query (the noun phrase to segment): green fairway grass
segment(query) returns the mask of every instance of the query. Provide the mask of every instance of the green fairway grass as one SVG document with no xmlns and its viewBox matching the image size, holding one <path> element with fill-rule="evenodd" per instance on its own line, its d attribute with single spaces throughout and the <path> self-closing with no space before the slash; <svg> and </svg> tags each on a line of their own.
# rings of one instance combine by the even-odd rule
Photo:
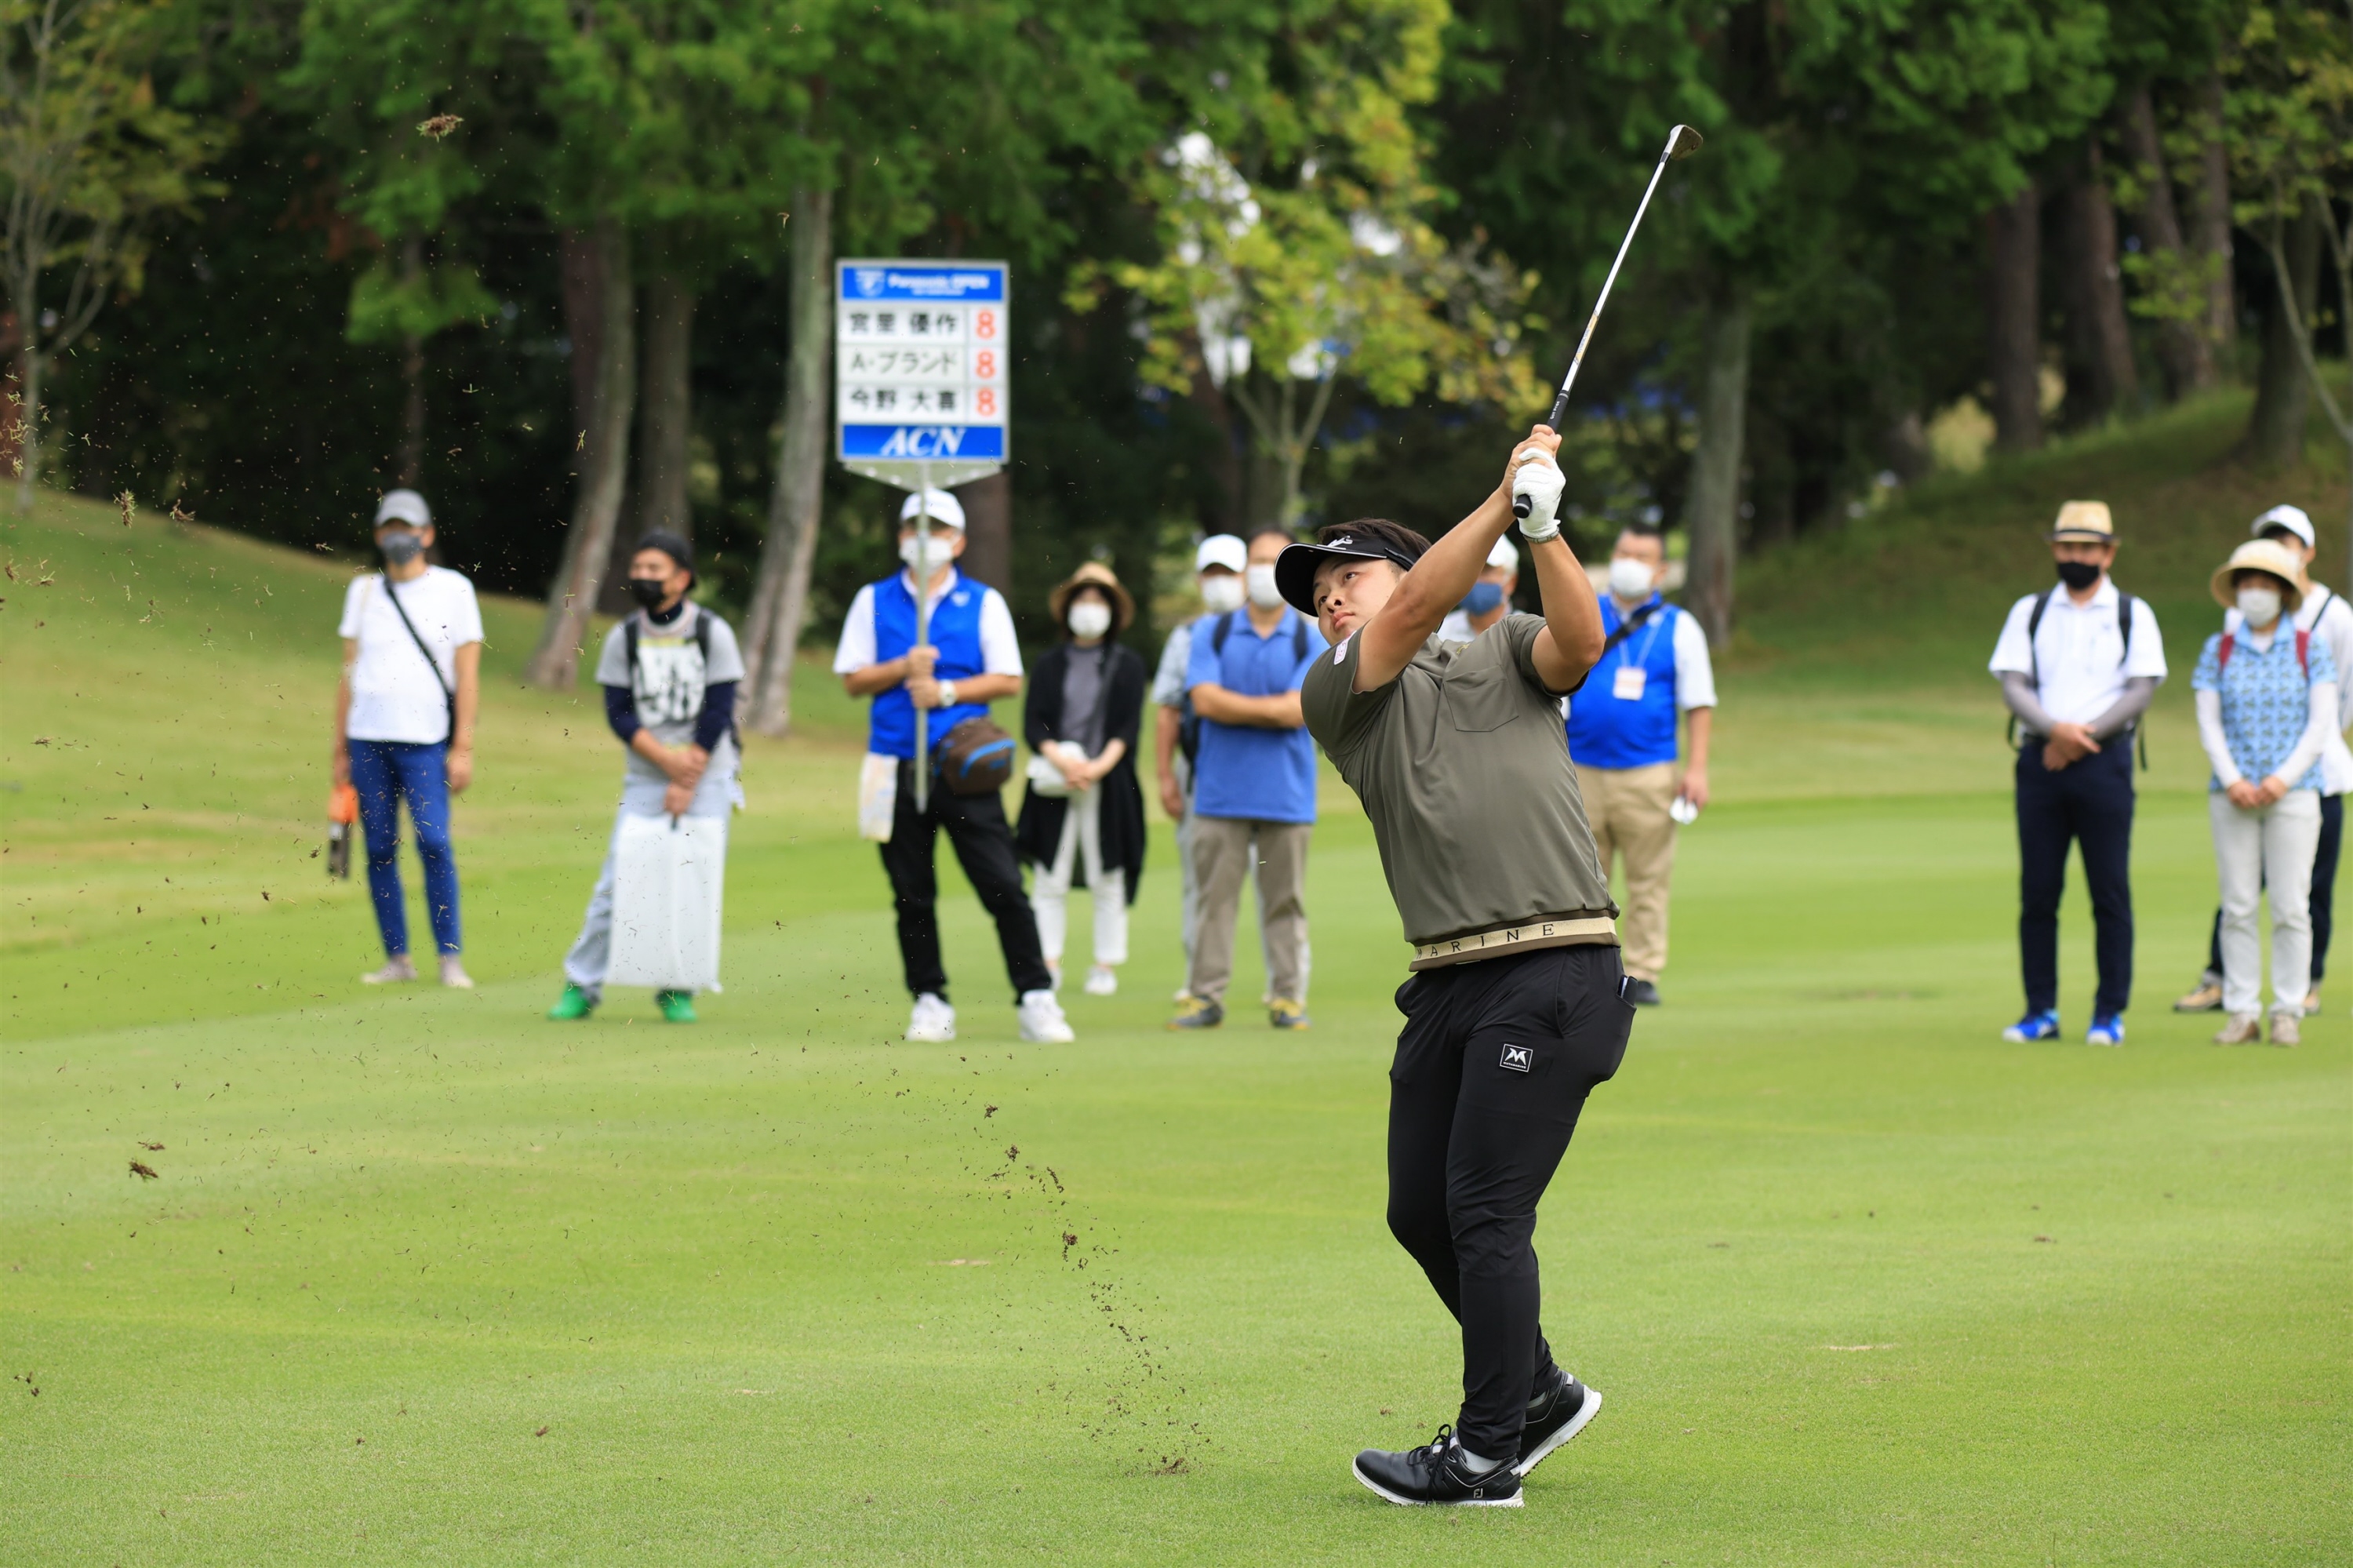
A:
<svg viewBox="0 0 2353 1568">
<path fill-rule="evenodd" d="M 2347 1456 L 2353 1447 L 2353 986 L 2293 1051 L 2211 1047 L 2213 1022 L 2164 1010 L 2201 961 L 2214 883 L 2186 689 L 2204 568 L 2261 488 L 2218 463 L 2228 398 L 1933 493 L 1750 573 L 1751 615 L 1725 676 L 1716 806 L 1682 840 L 1666 1007 L 1641 1016 L 1620 1077 L 1597 1092 L 1541 1216 L 1547 1333 L 1607 1404 L 1508 1512 L 1392 1509 L 1348 1478 L 1354 1450 L 1423 1442 L 1460 1400 L 1454 1329 L 1383 1224 L 1385 1080 L 1405 950 L 1364 819 L 1332 784 L 1311 870 L 1314 1029 L 1277 1035 L 1246 1006 L 1206 1037 L 1161 1029 L 1178 971 L 1173 856 L 1158 824 L 1118 998 L 1069 997 L 1076 1045 L 1020 1045 L 994 938 L 943 853 L 944 936 L 963 1037 L 908 1046 L 885 884 L 850 819 L 860 715 L 815 662 L 799 683 L 801 734 L 753 743 L 730 861 L 725 984 L 692 1029 L 662 1025 L 644 991 L 619 991 L 586 1024 L 543 1021 L 608 830 L 619 762 L 595 694 L 522 688 L 535 607 L 490 602 L 480 781 L 456 811 L 473 994 L 357 985 L 378 954 L 363 880 L 330 884 L 319 859 L 343 566 L 66 501 L 0 527 L 10 572 L 0 619 L 0 1563 L 2323 1563 L 2353 1561 Z M 2007 599 L 2048 579 L 2031 546 L 2049 497 L 2110 482 L 2126 535 L 2141 526 L 2172 662 L 2135 842 L 2140 978 L 2126 1050 L 2086 1049 L 2091 932 L 2079 886 L 2064 913 L 2064 1044 L 2001 1044 L 2016 1012 L 2015 869 L 1999 700 L 1982 668 Z M 1906 640 L 1831 592 L 1841 573 L 1917 616 Z M 1256 936 L 1242 931 L 1235 997 L 1257 994 Z"/>
</svg>

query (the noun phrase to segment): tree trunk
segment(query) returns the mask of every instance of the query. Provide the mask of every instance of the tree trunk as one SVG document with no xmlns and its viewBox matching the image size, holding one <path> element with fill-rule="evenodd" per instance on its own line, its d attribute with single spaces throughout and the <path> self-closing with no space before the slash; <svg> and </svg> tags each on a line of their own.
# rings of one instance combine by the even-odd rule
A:
<svg viewBox="0 0 2353 1568">
<path fill-rule="evenodd" d="M 20 404 L 15 409 L 13 427 L 17 479 L 16 509 L 22 515 L 31 514 L 40 466 L 40 434 L 43 359 L 33 339 L 36 324 L 28 322 L 20 324 L 25 338 L 18 356 Z"/>
<path fill-rule="evenodd" d="M 1715 648 L 1725 648 L 1730 638 L 1752 323 L 1748 297 L 1739 283 L 1724 283 L 1711 302 L 1704 331 L 1704 360 L 1696 444 L 1692 461 L 1686 518 L 1690 556 L 1685 601 Z"/>
<path fill-rule="evenodd" d="M 997 589 L 1010 604 L 1013 591 L 1010 487 L 1009 472 L 1004 471 L 960 487 L 955 491 L 965 514 L 967 547 L 958 562 L 959 572 Z"/>
<path fill-rule="evenodd" d="M 569 364 L 576 454 L 594 418 L 600 331 L 602 287 L 601 258 L 593 231 L 565 228 L 560 235 L 561 287 L 566 335 L 570 345 Z"/>
<path fill-rule="evenodd" d="M 1988 364 L 1998 449 L 2007 451 L 2030 450 L 2042 445 L 2039 277 L 2040 251 L 2040 192 L 2031 184 L 2008 203 L 1988 214 Z"/>
<path fill-rule="evenodd" d="M 691 542 L 693 536 L 688 494 L 689 453 L 692 416 L 691 383 L 691 339 L 696 297 L 675 275 L 656 272 L 645 285 L 641 311 L 636 458 L 631 472 L 628 525 L 616 528 L 598 599 L 599 612 L 618 617 L 632 608 L 624 585 L 637 539 L 657 530 L 676 533 Z"/>
<path fill-rule="evenodd" d="M 2242 450 L 2249 462 L 2261 470 L 2274 471 L 2295 467 L 2302 461 L 2312 392 L 2298 352 L 2290 312 L 2282 303 L 2275 281 L 2265 315 L 2254 405 Z M 2297 307 L 2293 318 L 2309 324 L 2316 317 L 2320 270 L 2321 217 L 2309 204 L 2285 229 L 2285 247 Z"/>
<path fill-rule="evenodd" d="M 2178 275 L 2189 263 L 2147 85 L 2137 86 L 2126 101 L 2122 127 L 2123 143 L 2145 192 L 2136 221 L 2143 245 L 2162 279 Z M 2213 383 L 2212 362 L 2198 323 L 2170 312 L 2158 319 L 2158 356 L 2165 372 L 2169 397 L 2176 398 Z"/>
<path fill-rule="evenodd" d="M 751 683 L 744 723 L 763 734 L 784 735 L 791 724 L 791 675 L 805 609 L 820 522 L 828 429 L 830 426 L 829 376 L 832 344 L 832 220 L 835 195 L 830 188 L 797 190 L 793 198 L 789 251 L 789 352 L 779 457 L 773 484 L 766 533 L 747 624 L 745 663 Z"/>
<path fill-rule="evenodd" d="M 2211 71 L 2199 89 L 2198 118 L 2200 138 L 2198 185 L 2194 201 L 2192 250 L 2203 269 L 2205 308 L 2201 333 L 2209 354 L 2210 373 L 2218 378 L 2232 367 L 2237 337 L 2232 258 L 2232 226 L 2228 153 L 2224 138 L 2225 101 L 2223 81 L 2219 73 Z"/>
<path fill-rule="evenodd" d="M 425 445 L 426 409 L 424 346 L 421 335 L 407 333 L 402 336 L 402 370 L 404 385 L 404 413 L 401 437 L 396 461 L 396 482 L 400 487 L 414 488 L 420 484 Z M 403 241 L 402 264 L 404 281 L 413 289 L 419 281 L 423 269 L 423 237 L 413 232 Z"/>
<path fill-rule="evenodd" d="M 528 679 L 546 687 L 572 686 L 617 523 L 629 465 L 629 441 L 637 382 L 635 296 L 629 234 L 616 219 L 599 219 L 593 231 L 599 274 L 596 379 L 590 416 L 583 432 L 575 501 L 559 569 L 549 591 L 547 614 L 540 641 L 528 664 Z"/>
<path fill-rule="evenodd" d="M 1207 455 L 1208 466 L 1216 484 L 1217 515 L 1204 521 L 1209 532 L 1241 533 L 1245 527 L 1245 484 L 1241 458 L 1243 443 L 1241 429 L 1229 401 L 1202 364 L 1197 346 L 1190 397 L 1212 424 L 1214 446 Z"/>
<path fill-rule="evenodd" d="M 2095 140 L 2088 145 L 2084 168 L 2066 194 L 2064 254 L 2070 370 L 2067 411 L 2070 425 L 2097 425 L 2137 398 L 2137 375 L 2122 291 L 2113 199 L 2104 179 L 2100 151 Z"/>
</svg>

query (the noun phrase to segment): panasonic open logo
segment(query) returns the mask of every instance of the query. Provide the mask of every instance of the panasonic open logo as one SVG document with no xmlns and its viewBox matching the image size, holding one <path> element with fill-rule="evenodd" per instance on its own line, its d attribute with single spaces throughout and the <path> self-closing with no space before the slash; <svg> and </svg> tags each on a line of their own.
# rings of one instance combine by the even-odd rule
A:
<svg viewBox="0 0 2353 1568">
<path fill-rule="evenodd" d="M 1533 1072 L 1533 1055 L 1530 1048 L 1517 1045 L 1504 1044 L 1500 1063 L 1501 1068 L 1525 1073 Z"/>
<path fill-rule="evenodd" d="M 885 270 L 879 268 L 857 268 L 852 270 L 860 294 L 870 297 L 879 294 L 884 286 L 886 276 Z"/>
</svg>

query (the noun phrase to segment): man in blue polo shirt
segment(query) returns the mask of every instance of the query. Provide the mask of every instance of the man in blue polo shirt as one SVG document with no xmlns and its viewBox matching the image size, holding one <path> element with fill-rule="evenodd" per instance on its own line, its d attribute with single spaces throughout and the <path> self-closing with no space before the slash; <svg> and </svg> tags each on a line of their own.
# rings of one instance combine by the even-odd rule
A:
<svg viewBox="0 0 2353 1568">
<path fill-rule="evenodd" d="M 1268 967 L 1270 1021 L 1277 1028 L 1305 1028 L 1308 931 L 1303 895 L 1306 853 L 1316 812 L 1315 747 L 1305 728 L 1298 693 L 1309 666 L 1326 645 L 1313 623 L 1285 604 L 1274 578 L 1274 561 L 1292 542 L 1287 532 L 1268 527 L 1249 540 L 1243 608 L 1201 620 L 1194 628 L 1186 679 L 1193 707 L 1201 721 L 1194 774 L 1194 854 L 1198 899 L 1186 996 L 1170 1025 L 1176 1029 L 1208 1028 L 1222 1023 L 1242 881 L 1255 864 Z"/>
<path fill-rule="evenodd" d="M 934 1043 L 955 1039 L 955 1013 L 949 1002 L 936 922 L 934 854 L 937 832 L 945 828 L 965 874 L 995 921 L 1025 1042 L 1068 1043 L 1073 1035 L 1055 997 L 999 795 L 956 795 L 934 774 L 922 812 L 914 800 L 914 727 L 919 711 L 927 716 L 927 756 L 936 763 L 948 733 L 968 718 L 987 716 L 990 702 L 1019 694 L 1023 667 L 1009 610 L 996 589 L 960 576 L 954 564 L 965 546 L 964 514 L 955 497 L 937 490 L 908 497 L 902 513 L 899 554 L 908 568 L 858 590 L 846 618 L 833 666 L 851 697 L 872 696 L 869 755 L 897 759 L 892 831 L 880 853 L 893 891 L 905 981 L 914 1001 L 905 1039 Z M 929 605 L 928 643 L 916 643 L 916 574 L 924 576 Z M 918 538 L 919 504 L 933 521 L 927 542 Z"/>
<path fill-rule="evenodd" d="M 1626 885 L 1622 936 L 1627 1001 L 1638 1006 L 1658 1004 L 1657 980 L 1666 963 L 1669 890 L 1680 803 L 1686 819 L 1707 803 L 1709 747 L 1715 694 L 1706 638 L 1695 620 L 1659 597 L 1665 566 L 1662 536 L 1656 528 L 1636 525 L 1621 532 L 1609 564 L 1609 591 L 1599 597 L 1606 641 L 1601 659 L 1570 703 L 1567 737 L 1605 878 L 1622 855 Z M 1679 780 L 1677 719 L 1688 715 L 1689 754 Z"/>
</svg>

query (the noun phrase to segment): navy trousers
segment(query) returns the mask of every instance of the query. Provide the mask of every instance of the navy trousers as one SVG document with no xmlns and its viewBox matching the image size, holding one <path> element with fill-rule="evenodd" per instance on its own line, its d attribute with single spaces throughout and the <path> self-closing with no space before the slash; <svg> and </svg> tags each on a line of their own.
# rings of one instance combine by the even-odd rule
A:
<svg viewBox="0 0 2353 1568">
<path fill-rule="evenodd" d="M 2016 770 L 2016 810 L 2021 856 L 2020 947 L 2027 1011 L 2035 1013 L 2058 1006 L 2058 914 L 2071 845 L 2080 846 L 2094 917 L 2097 982 L 2094 1014 L 2122 1013 L 2128 1004 L 2132 978 L 2134 930 L 2129 876 L 2130 839 L 2136 798 L 2132 777 L 2132 749 L 2126 737 L 2119 737 L 2100 751 L 2055 772 L 2043 767 L 2041 746 L 2030 743 L 2019 755 Z"/>
</svg>

